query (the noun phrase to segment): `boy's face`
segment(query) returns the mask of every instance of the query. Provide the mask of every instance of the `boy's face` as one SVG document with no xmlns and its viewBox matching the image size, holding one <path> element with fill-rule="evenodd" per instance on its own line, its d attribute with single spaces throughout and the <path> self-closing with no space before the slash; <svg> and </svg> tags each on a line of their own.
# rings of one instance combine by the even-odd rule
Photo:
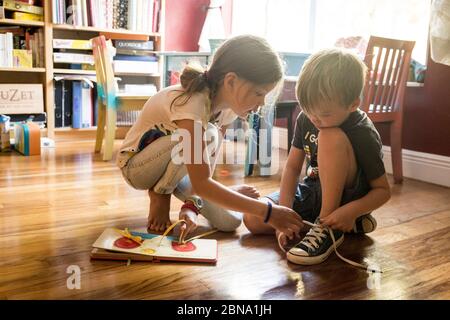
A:
<svg viewBox="0 0 450 320">
<path fill-rule="evenodd" d="M 324 128 L 337 127 L 341 125 L 348 117 L 352 112 L 356 111 L 360 103 L 359 97 L 350 107 L 344 107 L 334 102 L 322 103 L 315 107 L 313 111 L 305 112 L 305 114 L 314 125 L 319 130 Z"/>
</svg>

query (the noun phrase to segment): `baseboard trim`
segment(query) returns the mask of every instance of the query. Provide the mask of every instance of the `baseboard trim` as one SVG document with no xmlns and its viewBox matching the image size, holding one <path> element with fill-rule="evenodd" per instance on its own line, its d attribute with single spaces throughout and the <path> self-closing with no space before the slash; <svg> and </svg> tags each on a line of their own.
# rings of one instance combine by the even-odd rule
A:
<svg viewBox="0 0 450 320">
<path fill-rule="evenodd" d="M 409 178 L 444 186 L 450 187 L 450 157 L 404 149 L 402 150 L 403 176 Z M 384 156 L 383 160 L 387 172 L 392 174 L 391 149 L 389 146 L 383 146 L 382 149 Z"/>
</svg>

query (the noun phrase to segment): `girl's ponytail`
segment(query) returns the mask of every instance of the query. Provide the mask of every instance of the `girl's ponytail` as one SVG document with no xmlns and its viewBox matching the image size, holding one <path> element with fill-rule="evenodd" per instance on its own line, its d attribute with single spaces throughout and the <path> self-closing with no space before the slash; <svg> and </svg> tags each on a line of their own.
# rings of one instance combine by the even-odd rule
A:
<svg viewBox="0 0 450 320">
<path fill-rule="evenodd" d="M 203 69 L 200 65 L 188 64 L 184 68 L 181 74 L 180 79 L 180 83 L 183 89 L 183 93 L 178 96 L 173 100 L 172 104 L 182 105 L 188 102 L 190 98 L 194 93 L 199 92 L 203 92 L 208 86 L 208 82 L 207 71 Z M 183 97 L 185 98 L 182 101 L 176 102 Z"/>
</svg>

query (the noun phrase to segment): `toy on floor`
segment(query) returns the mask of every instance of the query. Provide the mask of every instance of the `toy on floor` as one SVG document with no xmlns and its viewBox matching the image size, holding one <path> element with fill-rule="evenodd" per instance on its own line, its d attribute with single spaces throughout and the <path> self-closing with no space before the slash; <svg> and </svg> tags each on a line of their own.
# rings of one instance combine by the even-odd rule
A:
<svg viewBox="0 0 450 320">
<path fill-rule="evenodd" d="M 159 261 L 164 260 L 194 262 L 215 263 L 217 260 L 217 241 L 213 239 L 198 239 L 218 231 L 214 229 L 186 240 L 185 241 L 183 232 L 178 239 L 166 235 L 178 224 L 184 222 L 184 220 L 179 220 L 173 224 L 161 235 L 129 231 L 128 229 L 122 230 L 114 228 L 109 228 L 105 230 L 93 245 L 94 249 L 91 253 L 91 258 L 96 259 L 128 260 L 147 261 Z"/>
</svg>

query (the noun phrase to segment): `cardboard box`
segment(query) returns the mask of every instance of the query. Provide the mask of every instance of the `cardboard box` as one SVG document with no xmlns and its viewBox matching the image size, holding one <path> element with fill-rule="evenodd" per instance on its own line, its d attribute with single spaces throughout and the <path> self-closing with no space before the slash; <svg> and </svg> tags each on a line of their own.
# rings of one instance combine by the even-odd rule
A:
<svg viewBox="0 0 450 320">
<path fill-rule="evenodd" d="M 19 152 L 26 156 L 40 155 L 40 128 L 38 124 L 31 122 L 27 122 L 25 123 L 19 123 L 14 126 L 15 134 L 14 132 L 15 144 L 15 149 Z"/>
<path fill-rule="evenodd" d="M 0 84 L 0 114 L 24 114 L 43 113 L 44 109 L 43 88 L 42 84 Z"/>
</svg>

